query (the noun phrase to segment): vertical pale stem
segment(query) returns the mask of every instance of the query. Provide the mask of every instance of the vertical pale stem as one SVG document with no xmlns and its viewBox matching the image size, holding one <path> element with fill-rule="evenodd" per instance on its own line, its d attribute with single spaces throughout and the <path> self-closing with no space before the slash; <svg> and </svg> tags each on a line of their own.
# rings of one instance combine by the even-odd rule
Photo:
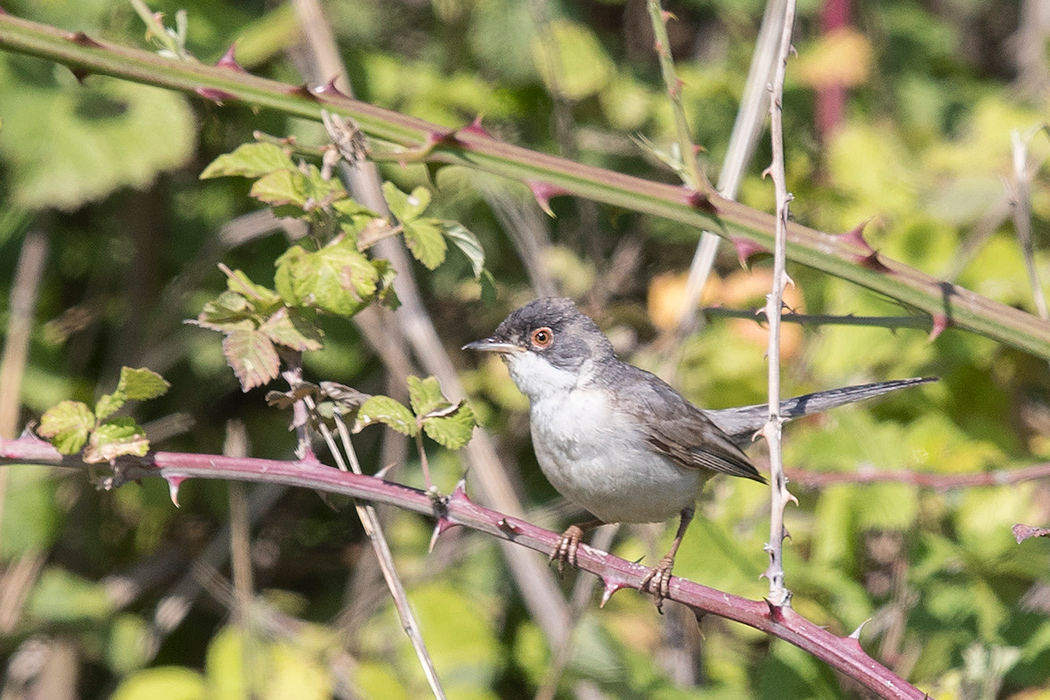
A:
<svg viewBox="0 0 1050 700">
<path fill-rule="evenodd" d="M 770 534 L 767 550 L 770 556 L 770 563 L 765 573 L 769 581 L 769 600 L 772 605 L 781 606 L 790 604 L 790 592 L 784 587 L 783 550 L 784 528 L 783 519 L 786 502 L 794 499 L 788 491 L 783 466 L 781 446 L 781 431 L 783 419 L 780 413 L 780 335 L 783 292 L 789 279 L 786 273 L 786 236 L 791 196 L 787 191 L 783 148 L 782 102 L 787 60 L 791 49 L 791 38 L 795 14 L 795 0 L 788 0 L 781 35 L 778 61 L 775 68 L 770 108 L 771 119 L 772 161 L 769 169 L 774 185 L 777 208 L 774 251 L 774 269 L 772 291 L 767 297 L 765 313 L 769 322 L 768 385 L 769 418 L 762 432 L 769 445 L 771 480 L 771 513 Z"/>
</svg>

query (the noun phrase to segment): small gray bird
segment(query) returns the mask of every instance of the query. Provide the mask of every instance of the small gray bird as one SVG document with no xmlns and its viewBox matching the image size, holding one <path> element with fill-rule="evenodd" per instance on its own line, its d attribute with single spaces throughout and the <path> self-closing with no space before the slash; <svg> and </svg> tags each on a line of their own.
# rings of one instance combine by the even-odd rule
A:
<svg viewBox="0 0 1050 700">
<path fill-rule="evenodd" d="M 658 523 L 680 514 L 680 526 L 670 551 L 648 575 L 642 585 L 660 603 L 667 597 L 675 555 L 694 512 L 695 503 L 707 478 L 718 472 L 766 483 L 742 449 L 769 417 L 766 404 L 711 412 L 697 408 L 656 375 L 618 360 L 606 335 L 567 298 L 542 298 L 515 310 L 501 323 L 491 337 L 467 344 L 463 349 L 500 353 L 517 387 L 529 398 L 533 447 L 543 473 L 560 494 L 598 518 L 566 529 L 550 559 L 575 565 L 579 543 L 585 531 L 606 523 Z M 935 379 L 919 378 L 851 387 L 799 397 L 782 402 L 780 411 L 786 420 Z"/>
</svg>

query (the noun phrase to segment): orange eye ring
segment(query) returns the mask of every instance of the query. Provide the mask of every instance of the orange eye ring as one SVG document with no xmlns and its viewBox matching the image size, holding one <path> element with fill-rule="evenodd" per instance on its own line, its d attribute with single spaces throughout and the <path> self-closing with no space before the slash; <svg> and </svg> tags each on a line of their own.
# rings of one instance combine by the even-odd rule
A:
<svg viewBox="0 0 1050 700">
<path fill-rule="evenodd" d="M 552 344 L 554 335 L 552 330 L 546 326 L 532 331 L 530 338 L 532 345 L 540 349 L 544 349 L 548 347 Z"/>
</svg>

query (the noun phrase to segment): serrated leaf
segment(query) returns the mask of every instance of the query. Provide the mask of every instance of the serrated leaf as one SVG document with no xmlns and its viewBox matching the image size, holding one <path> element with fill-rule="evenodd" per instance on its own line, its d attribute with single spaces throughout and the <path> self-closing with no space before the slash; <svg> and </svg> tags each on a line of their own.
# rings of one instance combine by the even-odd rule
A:
<svg viewBox="0 0 1050 700">
<path fill-rule="evenodd" d="M 17 79 L 16 74 L 5 70 L 5 94 L 17 94 L 17 99 L 4 100 L 4 134 L 0 147 L 5 163 L 5 205 L 23 209 L 73 210 L 125 187 L 146 189 L 160 172 L 180 167 L 192 158 L 196 148 L 196 116 L 183 96 L 161 89 L 101 77 L 73 90 L 54 81 Z"/>
<path fill-rule="evenodd" d="M 278 170 L 265 175 L 254 183 L 250 191 L 250 195 L 264 202 L 274 205 L 292 205 L 302 209 L 306 203 L 308 195 L 308 183 L 306 177 L 297 170 Z"/>
<path fill-rule="evenodd" d="M 359 428 L 375 423 L 383 423 L 403 434 L 414 437 L 418 430 L 415 419 L 409 409 L 399 402 L 387 396 L 377 395 L 370 398 L 359 407 L 357 416 Z"/>
<path fill-rule="evenodd" d="M 403 224 L 417 219 L 426 209 L 429 205 L 431 200 L 430 192 L 424 187 L 416 187 L 410 195 L 401 191 L 392 183 L 388 181 L 382 185 L 383 193 L 391 212 Z"/>
<path fill-rule="evenodd" d="M 143 430 L 133 418 L 117 418 L 104 423 L 92 432 L 88 445 L 84 452 L 83 460 L 88 463 L 107 463 L 120 456 L 126 455 L 143 456 L 149 451 L 149 442 Z"/>
<path fill-rule="evenodd" d="M 481 301 L 487 307 L 491 307 L 495 306 L 498 296 L 494 278 L 488 270 L 484 270 L 478 279 L 481 289 Z"/>
<path fill-rule="evenodd" d="M 350 317 L 366 306 L 376 292 L 380 273 L 368 258 L 358 251 L 351 240 L 341 237 L 314 254 L 295 245 L 278 259 L 275 280 L 278 291 L 288 304 L 312 306 L 335 315 Z"/>
<path fill-rule="evenodd" d="M 399 308 L 401 304 L 393 285 L 396 275 L 396 271 L 393 266 L 388 260 L 382 259 L 376 259 L 371 261 L 379 276 L 377 296 L 379 303 L 392 310 Z"/>
<path fill-rule="evenodd" d="M 117 389 L 117 393 L 123 393 L 127 400 L 147 400 L 159 397 L 165 394 L 170 387 L 170 383 L 165 380 L 160 374 L 145 368 L 131 368 L 126 366 L 121 369 L 121 374 Z"/>
<path fill-rule="evenodd" d="M 376 220 L 387 226 L 390 226 L 380 215 L 351 198 L 345 198 L 333 203 L 332 208 L 335 213 L 336 219 L 343 231 L 351 233 L 358 234 Z"/>
<path fill-rule="evenodd" d="M 336 178 L 324 179 L 319 169 L 313 165 L 309 165 L 306 172 L 307 196 L 316 204 L 324 203 L 333 204 L 337 201 L 341 201 L 348 196 L 340 181 Z"/>
<path fill-rule="evenodd" d="M 245 296 L 237 292 L 225 291 L 215 299 L 204 304 L 201 312 L 198 316 L 196 324 L 204 328 L 224 332 L 240 329 L 250 329 L 254 327 L 252 306 Z"/>
<path fill-rule="evenodd" d="M 406 244 L 416 259 L 429 269 L 432 270 L 439 266 L 445 259 L 447 248 L 438 220 L 432 219 L 419 219 L 403 223 L 403 233 Z"/>
<path fill-rule="evenodd" d="M 199 179 L 206 179 L 227 176 L 241 176 L 249 178 L 258 178 L 278 170 L 291 170 L 296 167 L 290 157 L 278 146 L 268 143 L 247 143 L 230 153 L 221 155 L 209 164 L 201 174 Z"/>
<path fill-rule="evenodd" d="M 279 370 L 279 357 L 271 340 L 264 334 L 256 330 L 235 330 L 227 335 L 223 342 L 223 352 L 245 392 L 252 388 L 266 384 L 276 378 Z"/>
<path fill-rule="evenodd" d="M 273 312 L 282 305 L 282 301 L 277 292 L 254 282 L 241 270 L 235 270 L 227 273 L 227 285 L 229 292 L 242 295 L 252 311 L 265 316 Z"/>
<path fill-rule="evenodd" d="M 60 453 L 69 455 L 78 453 L 86 442 L 89 432 L 95 425 L 96 419 L 90 408 L 82 402 L 66 400 L 51 408 L 43 414 L 37 433 L 43 437 L 47 438 Z"/>
<path fill-rule="evenodd" d="M 113 393 L 105 395 L 101 397 L 96 404 L 94 412 L 97 419 L 100 420 L 107 418 L 118 410 L 125 404 L 127 398 L 119 389 Z"/>
<path fill-rule="evenodd" d="M 323 346 L 321 339 L 321 331 L 316 325 L 307 322 L 296 311 L 283 307 L 267 318 L 258 330 L 276 344 L 286 346 L 299 351 L 313 351 L 320 350 Z"/>
<path fill-rule="evenodd" d="M 470 262 L 475 279 L 479 279 L 484 269 L 485 254 L 483 248 L 475 235 L 461 224 L 454 221 L 443 221 L 441 224 L 444 235 L 454 243 L 466 256 Z"/>
<path fill-rule="evenodd" d="M 411 406 L 414 413 L 418 416 L 424 416 L 447 406 L 452 406 L 450 402 L 443 396 L 439 381 L 434 377 L 421 378 L 416 376 L 407 376 L 407 382 Z"/>
<path fill-rule="evenodd" d="M 423 419 L 423 425 L 426 435 L 448 449 L 461 449 L 471 438 L 473 429 L 476 424 L 475 417 L 471 408 L 464 400 L 447 411 L 443 411 L 441 415 L 432 415 Z"/>
</svg>

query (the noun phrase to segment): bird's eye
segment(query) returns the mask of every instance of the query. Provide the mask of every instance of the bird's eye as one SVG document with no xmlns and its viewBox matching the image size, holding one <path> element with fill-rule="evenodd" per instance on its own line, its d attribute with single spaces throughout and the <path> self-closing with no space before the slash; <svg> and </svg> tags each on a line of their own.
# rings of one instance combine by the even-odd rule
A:
<svg viewBox="0 0 1050 700">
<path fill-rule="evenodd" d="M 546 348 L 550 346 L 553 340 L 553 333 L 551 329 L 546 327 L 542 327 L 533 331 L 531 335 L 531 341 L 534 346 L 538 348 Z"/>
</svg>

